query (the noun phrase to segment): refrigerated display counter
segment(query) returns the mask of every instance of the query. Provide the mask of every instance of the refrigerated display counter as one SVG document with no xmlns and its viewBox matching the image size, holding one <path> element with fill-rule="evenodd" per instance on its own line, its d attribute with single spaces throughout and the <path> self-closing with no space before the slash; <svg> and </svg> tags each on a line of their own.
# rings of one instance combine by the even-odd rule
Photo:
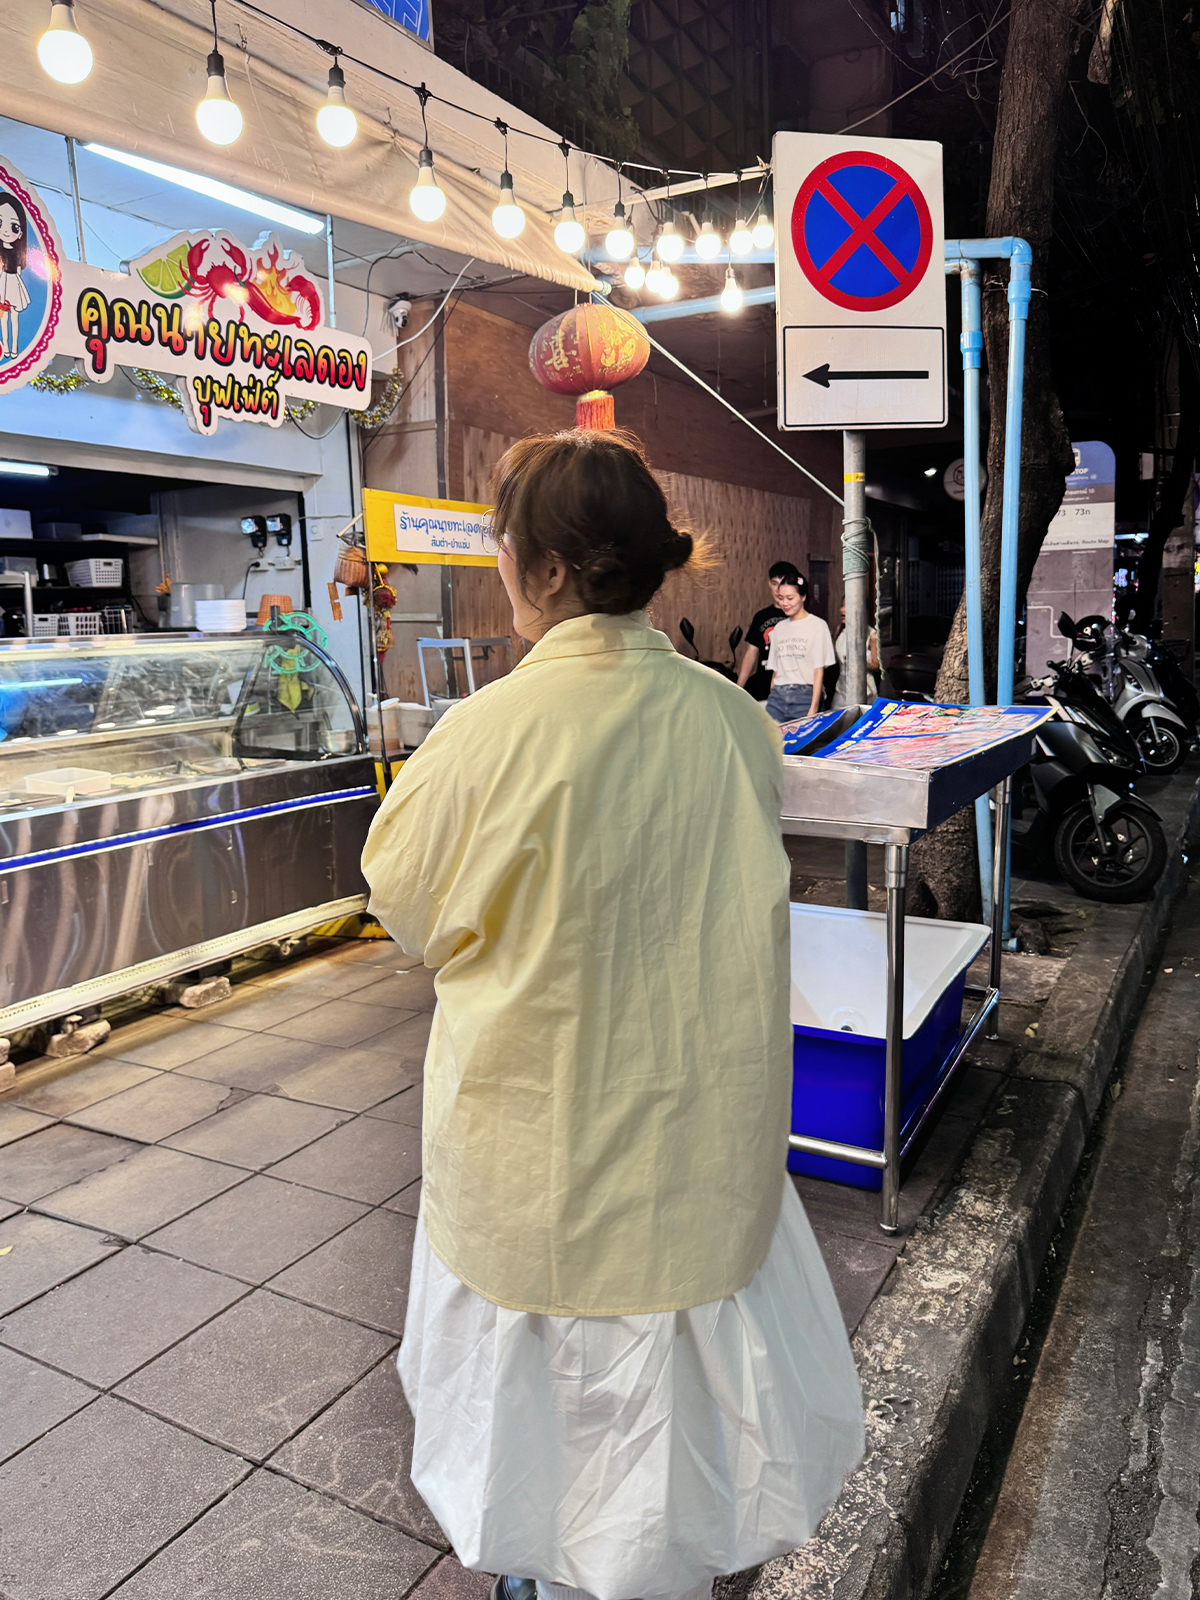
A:
<svg viewBox="0 0 1200 1600">
<path fill-rule="evenodd" d="M 358 861 L 378 798 L 360 710 L 339 668 L 320 648 L 297 633 L 155 634 L 77 639 L 0 641 L 0 1036 L 362 910 L 367 896 Z"/>
</svg>

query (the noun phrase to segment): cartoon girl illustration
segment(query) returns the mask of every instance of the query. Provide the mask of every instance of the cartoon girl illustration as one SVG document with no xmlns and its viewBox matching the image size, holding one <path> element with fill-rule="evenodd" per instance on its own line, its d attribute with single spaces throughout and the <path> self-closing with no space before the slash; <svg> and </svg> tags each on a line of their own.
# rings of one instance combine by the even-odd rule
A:
<svg viewBox="0 0 1200 1600">
<path fill-rule="evenodd" d="M 18 315 L 30 305 L 30 296 L 21 276 L 28 264 L 28 226 L 25 208 L 15 195 L 0 188 L 0 360 L 15 358 L 18 352 Z"/>
</svg>

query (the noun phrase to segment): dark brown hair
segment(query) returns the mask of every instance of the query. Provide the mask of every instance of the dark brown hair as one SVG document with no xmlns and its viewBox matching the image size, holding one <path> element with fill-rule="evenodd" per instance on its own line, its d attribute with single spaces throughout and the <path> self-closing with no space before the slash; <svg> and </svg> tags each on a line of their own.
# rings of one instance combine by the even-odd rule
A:
<svg viewBox="0 0 1200 1600">
<path fill-rule="evenodd" d="M 13 274 L 26 270 L 28 258 L 28 222 L 25 208 L 15 195 L 0 189 L 0 206 L 7 205 L 13 209 L 20 227 L 19 237 L 8 247 L 0 246 L 0 271 Z"/>
<path fill-rule="evenodd" d="M 671 525 L 663 491 L 650 469 L 640 442 L 626 430 L 574 430 L 520 440 L 507 451 L 497 466 L 492 532 L 497 543 L 507 540 L 521 585 L 536 560 L 557 554 L 571 567 L 576 590 L 587 611 L 617 615 L 643 609 L 663 583 L 666 573 L 690 563 L 695 546 L 691 535 Z"/>
</svg>

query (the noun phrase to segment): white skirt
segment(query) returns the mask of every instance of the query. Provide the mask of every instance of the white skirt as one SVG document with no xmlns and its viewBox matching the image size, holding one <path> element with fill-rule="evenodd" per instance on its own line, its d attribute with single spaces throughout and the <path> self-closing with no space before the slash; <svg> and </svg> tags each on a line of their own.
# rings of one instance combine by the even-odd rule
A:
<svg viewBox="0 0 1200 1600">
<path fill-rule="evenodd" d="M 858 1378 L 828 1273 L 796 1192 L 786 1181 L 780 1218 L 764 1263 L 747 1287 L 728 1298 L 681 1312 L 590 1318 L 539 1315 L 499 1308 L 462 1284 L 433 1252 L 418 1221 L 405 1329 L 397 1366 L 416 1423 L 411 1478 L 467 1568 L 580 1587 L 601 1600 L 664 1600 L 796 1548 L 812 1535 L 864 1451 L 862 1404 Z"/>
</svg>

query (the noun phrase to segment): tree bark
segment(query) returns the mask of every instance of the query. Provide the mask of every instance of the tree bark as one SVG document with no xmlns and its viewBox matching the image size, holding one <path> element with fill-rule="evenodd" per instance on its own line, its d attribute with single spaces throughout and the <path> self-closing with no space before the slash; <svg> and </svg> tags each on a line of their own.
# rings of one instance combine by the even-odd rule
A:
<svg viewBox="0 0 1200 1600">
<path fill-rule="evenodd" d="M 988 237 L 1019 236 L 1031 244 L 1033 293 L 1026 337 L 1021 473 L 1018 606 L 1023 597 L 1048 525 L 1062 501 L 1065 478 L 1075 461 L 1051 374 L 1048 303 L 1044 288 L 1051 237 L 1059 120 L 1072 59 L 1080 45 L 1080 23 L 1091 18 L 1093 0 L 1013 0 L 1002 76 L 987 209 Z M 988 485 L 981 525 L 983 618 L 989 694 L 994 691 L 998 612 L 1008 330 L 1007 274 L 984 273 L 983 320 L 990 403 L 987 457 Z M 912 856 L 913 910 L 948 918 L 966 918 L 979 912 L 979 892 L 973 816 L 969 809 L 918 842 Z M 964 703 L 968 698 L 965 595 L 955 614 L 937 682 L 936 699 Z"/>
<path fill-rule="evenodd" d="M 1135 606 L 1138 632 L 1147 634 L 1155 615 L 1165 545 L 1171 534 L 1183 521 L 1182 508 L 1195 463 L 1200 437 L 1200 393 L 1190 351 L 1185 345 L 1179 349 L 1179 391 L 1180 409 L 1175 436 L 1172 464 L 1163 484 L 1159 505 L 1149 522 L 1148 535 L 1140 556 Z"/>
</svg>

